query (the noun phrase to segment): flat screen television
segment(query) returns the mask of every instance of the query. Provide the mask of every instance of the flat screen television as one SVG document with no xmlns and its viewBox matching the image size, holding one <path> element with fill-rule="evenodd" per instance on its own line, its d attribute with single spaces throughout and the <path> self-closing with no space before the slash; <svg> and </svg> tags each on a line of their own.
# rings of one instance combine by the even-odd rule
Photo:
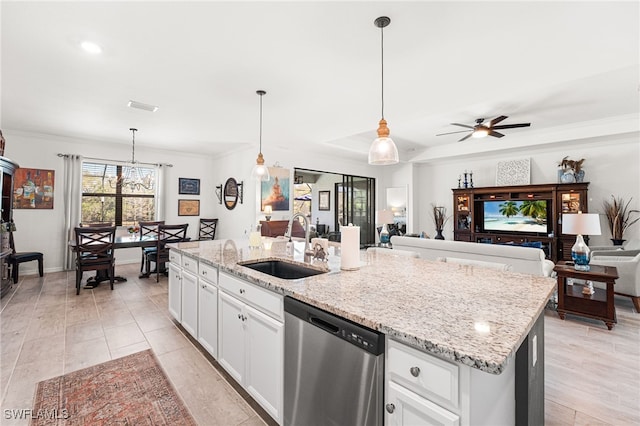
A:
<svg viewBox="0 0 640 426">
<path fill-rule="evenodd" d="M 534 200 L 528 201 L 506 200 L 483 201 L 483 228 L 484 232 L 493 232 L 520 233 L 542 235 L 549 235 L 551 226 L 547 219 L 550 215 L 550 203 L 546 200 Z"/>
</svg>

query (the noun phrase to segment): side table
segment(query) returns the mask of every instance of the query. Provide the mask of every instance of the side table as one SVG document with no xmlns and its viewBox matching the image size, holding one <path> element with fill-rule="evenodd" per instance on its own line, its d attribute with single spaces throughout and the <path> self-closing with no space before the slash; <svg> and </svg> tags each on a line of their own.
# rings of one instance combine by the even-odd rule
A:
<svg viewBox="0 0 640 426">
<path fill-rule="evenodd" d="M 617 320 L 614 303 L 614 287 L 615 281 L 618 277 L 617 268 L 609 266 L 590 265 L 590 271 L 576 271 L 572 262 L 559 261 L 553 269 L 557 274 L 558 305 L 557 310 L 560 318 L 564 321 L 566 313 L 578 315 L 604 321 L 608 329 L 612 329 Z M 606 289 L 596 289 L 592 295 L 582 293 L 584 285 L 575 283 L 571 285 L 567 284 L 568 279 L 602 282 L 606 284 Z"/>
</svg>

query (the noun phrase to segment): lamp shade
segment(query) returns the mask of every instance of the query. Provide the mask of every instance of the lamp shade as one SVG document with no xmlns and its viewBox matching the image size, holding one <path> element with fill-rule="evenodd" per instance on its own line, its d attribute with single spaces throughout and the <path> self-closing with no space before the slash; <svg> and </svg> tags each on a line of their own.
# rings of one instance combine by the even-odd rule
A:
<svg viewBox="0 0 640 426">
<path fill-rule="evenodd" d="M 599 214 L 577 213 L 579 214 L 562 214 L 562 231 L 564 234 L 577 235 L 600 235 L 601 233 Z"/>
<path fill-rule="evenodd" d="M 378 216 L 378 223 L 381 224 L 389 224 L 394 223 L 394 216 L 392 211 L 384 209 L 385 210 L 382 210 L 377 212 Z"/>
<path fill-rule="evenodd" d="M 264 208 L 264 213 L 269 215 L 272 214 L 272 206 L 270 205 L 266 205 Z"/>
</svg>

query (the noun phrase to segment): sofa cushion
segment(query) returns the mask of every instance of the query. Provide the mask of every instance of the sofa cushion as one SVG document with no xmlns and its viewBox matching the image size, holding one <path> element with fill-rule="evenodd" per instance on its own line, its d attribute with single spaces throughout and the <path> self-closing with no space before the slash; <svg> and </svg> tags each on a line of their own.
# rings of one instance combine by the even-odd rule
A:
<svg viewBox="0 0 640 426">
<path fill-rule="evenodd" d="M 512 271 L 512 266 L 507 264 L 475 260 L 471 260 L 467 259 L 450 257 L 440 257 L 435 260 L 447 263 L 453 263 L 463 265 L 475 266 L 484 268 L 493 269 L 504 271 Z"/>
</svg>

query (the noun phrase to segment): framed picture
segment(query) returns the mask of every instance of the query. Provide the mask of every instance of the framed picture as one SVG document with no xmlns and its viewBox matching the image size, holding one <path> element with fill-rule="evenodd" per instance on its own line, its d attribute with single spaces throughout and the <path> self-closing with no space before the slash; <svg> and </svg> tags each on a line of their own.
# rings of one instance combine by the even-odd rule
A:
<svg viewBox="0 0 640 426">
<path fill-rule="evenodd" d="M 190 178 L 179 178 L 179 194 L 194 195 L 200 195 L 200 179 Z"/>
<path fill-rule="evenodd" d="M 199 216 L 200 202 L 199 200 L 194 200 L 178 199 L 178 216 Z"/>
<path fill-rule="evenodd" d="M 291 189 L 290 180 L 290 170 L 277 167 L 269 167 L 270 179 L 261 183 L 260 189 L 261 201 L 260 211 L 264 211 L 264 206 L 271 205 L 273 211 L 286 211 L 290 209 L 290 195 Z"/>
<path fill-rule="evenodd" d="M 330 210 L 330 191 L 319 191 L 319 200 L 318 209 L 326 211 L 326 210 Z"/>
<path fill-rule="evenodd" d="M 19 168 L 15 170 L 14 180 L 13 209 L 53 209 L 54 193 L 55 170 L 51 170 L 24 168 Z"/>
</svg>

